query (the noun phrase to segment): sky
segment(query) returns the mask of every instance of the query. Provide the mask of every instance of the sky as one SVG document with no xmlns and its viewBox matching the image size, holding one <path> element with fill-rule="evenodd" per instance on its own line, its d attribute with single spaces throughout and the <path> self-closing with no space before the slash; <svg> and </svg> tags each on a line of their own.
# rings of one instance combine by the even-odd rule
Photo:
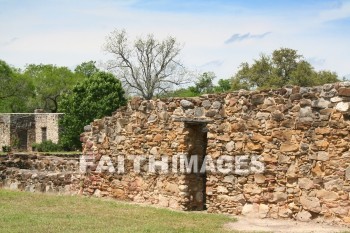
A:
<svg viewBox="0 0 350 233">
<path fill-rule="evenodd" d="M 108 35 L 115 29 L 125 29 L 132 39 L 152 33 L 157 39 L 162 40 L 169 36 L 174 36 L 183 47 L 179 58 L 187 68 L 197 73 L 212 71 L 218 78 L 230 78 L 235 74 L 243 61 L 251 63 L 263 53 L 270 54 L 275 50 L 283 47 L 295 49 L 318 70 L 328 70 L 335 71 L 341 77 L 345 76 L 350 78 L 350 1 L 328 0 L 175 0 L 34 0 L 0 0 L 0 59 L 15 67 L 23 68 L 28 64 L 54 64 L 60 66 L 66 66 L 72 69 L 83 62 L 93 60 L 102 65 L 111 57 L 102 49 Z"/>
</svg>

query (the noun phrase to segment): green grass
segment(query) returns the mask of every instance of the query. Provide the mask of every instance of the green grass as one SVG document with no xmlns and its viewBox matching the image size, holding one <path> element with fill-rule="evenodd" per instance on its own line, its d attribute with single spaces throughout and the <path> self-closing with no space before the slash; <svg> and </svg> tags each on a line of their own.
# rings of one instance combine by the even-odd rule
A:
<svg viewBox="0 0 350 233">
<path fill-rule="evenodd" d="M 223 225 L 228 222 L 235 220 L 229 216 L 194 212 L 182 212 L 152 207 L 119 202 L 111 200 L 74 196 L 58 196 L 42 194 L 11 191 L 0 189 L 0 232 L 33 232 L 37 233 L 62 232 L 199 232 L 228 232 L 223 229 Z"/>
<path fill-rule="evenodd" d="M 60 152 L 34 152 L 39 154 L 42 155 L 71 155 L 82 154 L 82 152 L 80 151 L 64 151 Z"/>
</svg>

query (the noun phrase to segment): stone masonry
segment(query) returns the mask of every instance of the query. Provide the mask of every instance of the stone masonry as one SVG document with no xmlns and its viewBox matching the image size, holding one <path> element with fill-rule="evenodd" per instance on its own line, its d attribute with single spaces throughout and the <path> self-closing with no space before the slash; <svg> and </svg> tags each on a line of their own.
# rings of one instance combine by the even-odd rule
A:
<svg viewBox="0 0 350 233">
<path fill-rule="evenodd" d="M 8 114 L 0 114 L 0 152 L 3 146 L 10 146 L 16 150 L 25 151 L 32 151 L 32 143 L 40 143 L 45 140 L 51 140 L 55 143 L 57 143 L 59 139 L 59 119 L 64 114 L 58 113 L 12 113 Z"/>
<path fill-rule="evenodd" d="M 101 158 L 108 156 L 117 169 L 121 157 L 125 159 L 124 172 L 97 172 L 92 165 L 82 177 L 82 192 L 86 195 L 105 196 L 185 210 L 206 210 L 211 213 L 225 213 L 274 218 L 292 218 L 302 221 L 314 219 L 321 221 L 350 222 L 350 154 L 349 150 L 350 142 L 349 134 L 350 126 L 350 81 L 309 88 L 299 87 L 286 87 L 281 89 L 249 92 L 243 90 L 226 94 L 205 95 L 200 97 L 182 99 L 178 98 L 159 99 L 147 101 L 140 98 L 133 98 L 127 106 L 119 109 L 111 116 L 96 120 L 86 127 L 81 137 L 83 144 L 83 154 L 93 156 L 94 164 L 98 164 Z M 135 172 L 132 168 L 135 159 L 153 154 L 160 161 L 164 155 L 170 157 L 178 154 L 199 155 L 200 161 L 206 155 L 210 155 L 214 164 L 219 162 L 218 158 L 223 155 L 231 159 L 234 167 L 238 165 L 248 167 L 248 172 L 243 173 L 234 169 L 228 175 L 213 170 L 205 173 L 151 173 L 141 163 L 141 172 Z M 257 164 L 264 164 L 263 171 L 258 172 Z"/>
<path fill-rule="evenodd" d="M 52 193 L 70 195 L 79 193 L 80 187 L 79 158 L 79 154 L 66 156 L 68 155 L 55 155 L 45 155 L 23 154 L 11 154 L 6 156 L 0 156 L 0 188 L 5 188 L 13 190 L 18 190 L 32 192 L 37 192 Z"/>
</svg>

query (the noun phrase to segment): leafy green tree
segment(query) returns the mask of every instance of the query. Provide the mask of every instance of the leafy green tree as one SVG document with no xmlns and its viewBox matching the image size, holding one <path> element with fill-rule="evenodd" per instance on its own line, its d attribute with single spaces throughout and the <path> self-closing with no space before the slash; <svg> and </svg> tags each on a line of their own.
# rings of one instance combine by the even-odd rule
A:
<svg viewBox="0 0 350 233">
<path fill-rule="evenodd" d="M 60 102 L 60 111 L 65 113 L 61 123 L 63 130 L 60 141 L 65 149 L 78 149 L 81 145 L 79 138 L 80 133 L 83 132 L 83 128 L 95 119 L 100 118 L 104 116 L 109 115 L 119 107 L 126 104 L 126 100 L 124 96 L 124 91 L 120 81 L 114 77 L 111 73 L 101 72 L 97 72 L 89 78 L 84 80 L 73 88 L 72 92 L 64 95 Z"/>
<path fill-rule="evenodd" d="M 272 56 L 272 66 L 274 67 L 278 77 L 281 79 L 281 84 L 283 85 L 289 82 L 292 72 L 294 72 L 297 68 L 298 64 L 302 61 L 303 62 L 307 62 L 302 60 L 302 56 L 298 54 L 296 50 L 291 49 L 287 48 L 281 48 L 281 49 L 273 51 Z"/>
<path fill-rule="evenodd" d="M 31 106 L 27 103 L 29 103 L 34 94 L 34 90 L 32 82 L 27 78 L 22 75 L 19 70 L 11 67 L 4 61 L 0 60 L 0 85 L 1 89 L 0 96 L 0 112 L 27 112 L 32 111 Z"/>
<path fill-rule="evenodd" d="M 79 65 L 75 68 L 74 72 L 88 78 L 95 74 L 96 73 L 100 71 L 96 66 L 96 62 L 94 61 L 87 61 L 89 62 L 84 62 Z"/>
<path fill-rule="evenodd" d="M 215 86 L 214 88 L 215 92 L 221 93 L 222 92 L 226 92 L 230 90 L 231 88 L 231 80 L 229 79 L 220 79 L 218 82 L 218 86 Z"/>
<path fill-rule="evenodd" d="M 29 64 L 24 71 L 24 75 L 28 78 L 31 79 L 35 88 L 35 92 L 36 96 L 34 105 L 38 108 L 42 108 L 46 111 L 55 113 L 58 109 L 58 101 L 62 94 L 66 93 L 73 88 L 73 86 L 81 80 L 82 80 L 82 75 L 76 75 L 70 70 L 66 67 L 58 67 L 54 65 L 49 65 L 39 64 L 41 65 Z"/>
<path fill-rule="evenodd" d="M 200 77 L 199 75 L 197 82 L 196 80 L 195 85 L 194 87 L 190 87 L 190 90 L 192 90 L 192 92 L 199 94 L 209 93 L 213 93 L 214 89 L 213 81 L 215 78 L 216 77 L 214 73 L 212 72 L 204 72 Z"/>
<path fill-rule="evenodd" d="M 215 73 L 211 72 L 204 72 L 203 74 L 198 77 L 196 83 L 195 81 L 194 86 L 191 86 L 187 88 L 182 88 L 169 92 L 164 95 L 159 96 L 162 97 L 194 97 L 203 94 L 218 92 L 225 92 L 230 90 L 231 88 L 231 80 L 229 79 L 220 79 L 217 86 L 214 85 L 213 82 L 216 77 Z"/>
<path fill-rule="evenodd" d="M 254 60 L 253 64 L 251 65 L 245 62 L 240 65 L 239 69 L 232 79 L 232 90 L 245 89 L 279 88 L 289 84 L 303 86 L 321 85 L 326 83 L 339 81 L 336 73 L 328 71 L 324 71 L 316 72 L 310 63 L 304 60 L 302 55 L 299 55 L 296 50 L 286 48 L 282 48 L 274 51 L 271 56 L 269 56 L 262 54 L 259 59 Z"/>
<path fill-rule="evenodd" d="M 337 74 L 334 72 L 324 70 L 316 73 L 316 79 L 318 84 L 329 83 L 339 82 L 340 81 Z"/>
<path fill-rule="evenodd" d="M 316 73 L 310 63 L 309 63 L 305 61 L 302 61 L 298 63 L 295 69 L 291 72 L 290 77 L 289 83 L 294 85 L 307 86 L 312 86 L 317 84 L 316 77 Z"/>
</svg>

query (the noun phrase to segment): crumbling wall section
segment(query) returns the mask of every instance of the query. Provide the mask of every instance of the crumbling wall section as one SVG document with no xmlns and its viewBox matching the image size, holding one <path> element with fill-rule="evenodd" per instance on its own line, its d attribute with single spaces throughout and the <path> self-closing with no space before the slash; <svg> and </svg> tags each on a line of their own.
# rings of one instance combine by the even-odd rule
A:
<svg viewBox="0 0 350 233">
<path fill-rule="evenodd" d="M 6 156 L 0 156 L 0 188 L 33 192 L 39 192 L 61 194 L 70 195 L 79 194 L 81 187 L 80 183 L 79 160 L 79 156 L 63 157 L 43 155 L 19 154 L 10 154 Z"/>
</svg>

